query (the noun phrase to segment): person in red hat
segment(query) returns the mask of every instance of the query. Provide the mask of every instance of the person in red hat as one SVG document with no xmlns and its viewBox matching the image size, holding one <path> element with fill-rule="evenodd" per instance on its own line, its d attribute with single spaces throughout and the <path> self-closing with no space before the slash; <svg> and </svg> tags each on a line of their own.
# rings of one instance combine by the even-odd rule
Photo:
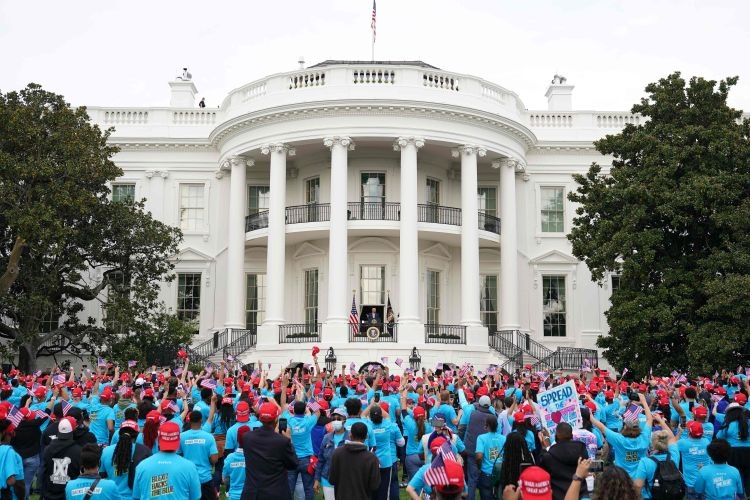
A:
<svg viewBox="0 0 750 500">
<path fill-rule="evenodd" d="M 279 409 L 275 403 L 265 402 L 258 409 L 258 418 L 262 426 L 254 431 L 245 433 L 242 444 L 246 459 L 246 477 L 241 499 L 249 500 L 292 500 L 292 493 L 289 487 L 287 471 L 297 470 L 298 461 L 290 439 L 277 432 Z"/>
<path fill-rule="evenodd" d="M 510 485 L 506 486 L 503 496 L 504 499 L 531 500 L 552 500 L 552 487 L 550 478 L 550 474 L 540 467 L 536 466 L 529 466 L 520 475 L 518 482 L 518 486 Z"/>
<path fill-rule="evenodd" d="M 696 420 L 691 420 L 686 423 L 686 428 L 679 431 L 677 444 L 680 454 L 684 479 L 687 489 L 687 499 L 698 498 L 698 494 L 694 490 L 695 483 L 699 474 L 700 469 L 712 462 L 706 450 L 711 441 L 705 436 L 703 424 Z M 686 433 L 687 437 L 683 437 Z"/>
<path fill-rule="evenodd" d="M 136 469 L 133 485 L 133 500 L 157 498 L 161 500 L 201 500 L 201 488 L 197 468 L 191 461 L 179 456 L 176 452 L 180 447 L 180 426 L 173 422 L 166 422 L 158 429 L 158 440 L 159 452 L 142 461 Z"/>
</svg>

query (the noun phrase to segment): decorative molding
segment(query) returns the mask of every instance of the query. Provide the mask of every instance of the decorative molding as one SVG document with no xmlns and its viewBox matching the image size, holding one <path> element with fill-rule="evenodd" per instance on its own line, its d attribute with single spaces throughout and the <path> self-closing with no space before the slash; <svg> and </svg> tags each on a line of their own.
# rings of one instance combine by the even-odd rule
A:
<svg viewBox="0 0 750 500">
<path fill-rule="evenodd" d="M 265 144 L 260 147 L 260 150 L 263 155 L 268 155 L 271 153 L 284 154 L 289 156 L 293 156 L 296 154 L 296 150 L 292 147 L 287 144 L 283 143 L 274 143 L 272 144 Z"/>
<path fill-rule="evenodd" d="M 220 163 L 220 167 L 215 173 L 216 178 L 219 179 L 223 178 L 224 175 L 231 172 L 233 168 L 244 168 L 251 167 L 255 165 L 254 159 L 247 159 L 241 156 L 231 156 L 225 160 Z"/>
<path fill-rule="evenodd" d="M 169 174 L 169 172 L 165 170 L 146 170 L 144 173 L 147 179 L 151 179 L 155 176 L 160 177 L 164 179 L 168 178 Z"/>
<path fill-rule="evenodd" d="M 414 145 L 418 149 L 424 147 L 425 143 L 424 138 L 420 137 L 412 137 L 414 136 L 405 137 L 407 136 L 397 137 L 393 144 L 393 151 L 399 151 L 404 148 L 410 144 Z"/>
<path fill-rule="evenodd" d="M 155 174 L 155 171 L 153 170 L 146 170 L 144 173 L 145 177 L 150 180 Z"/>
<path fill-rule="evenodd" d="M 293 255 L 293 259 L 298 259 L 306 257 L 319 256 L 326 255 L 326 252 L 317 246 L 312 244 L 308 242 L 303 242 L 298 248 Z"/>
<path fill-rule="evenodd" d="M 382 238 L 376 237 L 364 237 L 366 238 L 361 238 L 355 241 L 348 246 L 348 253 L 369 252 L 376 253 L 380 252 L 397 253 L 399 252 L 399 247 L 395 245 L 391 242 Z"/>
<path fill-rule="evenodd" d="M 461 145 L 456 148 L 452 149 L 451 153 L 453 158 L 458 158 L 462 155 L 468 156 L 469 155 L 477 155 L 478 157 L 482 157 L 486 156 L 486 149 L 480 146 L 467 144 L 468 145 Z"/>
<path fill-rule="evenodd" d="M 575 257 L 564 253 L 558 250 L 551 250 L 530 260 L 529 263 L 534 265 L 534 266 L 546 264 L 557 264 L 576 265 L 580 262 Z"/>
<path fill-rule="evenodd" d="M 211 256 L 194 248 L 190 247 L 187 247 L 182 249 L 176 254 L 169 259 L 176 262 L 183 262 L 187 261 L 196 262 L 203 262 L 207 264 L 214 261 L 214 257 Z"/>
<path fill-rule="evenodd" d="M 448 261 L 452 261 L 452 256 L 450 252 L 445 248 L 445 246 L 439 243 L 437 243 L 420 252 L 423 256 L 428 257 L 433 257 Z"/>
<path fill-rule="evenodd" d="M 323 141 L 324 146 L 330 149 L 335 145 L 339 145 L 346 148 L 350 151 L 355 150 L 355 144 L 350 137 L 346 136 L 326 136 Z"/>
</svg>

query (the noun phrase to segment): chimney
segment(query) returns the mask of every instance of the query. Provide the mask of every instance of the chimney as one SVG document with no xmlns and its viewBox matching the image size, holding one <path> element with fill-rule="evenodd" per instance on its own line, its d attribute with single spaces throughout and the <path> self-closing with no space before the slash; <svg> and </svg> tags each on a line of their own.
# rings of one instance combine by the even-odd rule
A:
<svg viewBox="0 0 750 500">
<path fill-rule="evenodd" d="M 188 72 L 187 68 L 183 68 L 181 73 L 177 75 L 174 81 L 170 81 L 169 84 L 171 91 L 170 107 L 183 108 L 188 108 L 195 107 L 195 97 L 197 94 L 197 89 L 192 80 L 192 75 Z"/>
<path fill-rule="evenodd" d="M 548 100 L 548 111 L 568 111 L 572 110 L 572 92 L 575 86 L 566 84 L 566 77 L 556 74 L 553 78 L 545 94 Z"/>
</svg>

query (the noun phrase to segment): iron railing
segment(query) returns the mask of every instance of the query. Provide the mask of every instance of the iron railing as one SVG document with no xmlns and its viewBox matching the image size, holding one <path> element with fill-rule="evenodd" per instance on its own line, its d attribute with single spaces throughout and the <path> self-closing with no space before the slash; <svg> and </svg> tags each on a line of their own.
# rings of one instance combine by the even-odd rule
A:
<svg viewBox="0 0 750 500">
<path fill-rule="evenodd" d="M 228 355 L 235 357 L 245 352 L 249 349 L 257 345 L 257 327 L 250 329 L 236 329 L 232 330 L 232 335 L 233 339 L 223 348 L 223 358 L 226 359 Z"/>
<path fill-rule="evenodd" d="M 456 344 L 466 344 L 466 326 L 462 325 L 427 324 L 426 324 L 425 327 L 425 343 Z"/>
<path fill-rule="evenodd" d="M 495 233 L 496 234 L 500 234 L 501 226 L 501 220 L 497 217 L 488 214 L 482 211 L 479 211 L 478 218 L 478 225 L 479 229 Z"/>
<path fill-rule="evenodd" d="M 268 218 L 269 212 L 268 210 L 264 210 L 251 215 L 246 216 L 245 220 L 246 232 L 248 232 L 268 227 Z"/>
<path fill-rule="evenodd" d="M 284 324 L 279 326 L 279 343 L 296 343 L 317 342 L 321 342 L 321 323 L 304 323 L 300 324 Z"/>
<path fill-rule="evenodd" d="M 434 223 L 461 226 L 461 208 L 448 207 L 432 204 L 418 204 L 418 221 L 421 222 Z"/>
<path fill-rule="evenodd" d="M 496 331 L 490 331 L 488 334 L 488 345 L 508 359 L 515 357 L 520 354 L 522 357 L 523 350 L 502 336 Z"/>
<path fill-rule="evenodd" d="M 572 347 L 559 347 L 546 358 L 535 364 L 535 368 L 541 368 L 548 367 L 553 369 L 572 370 L 576 371 L 582 369 L 585 365 L 592 370 L 598 367 L 598 350 Z"/>
<path fill-rule="evenodd" d="M 326 221 L 330 221 L 330 203 L 311 203 L 309 204 L 286 207 L 286 224 L 292 224 L 305 223 Z"/>
<path fill-rule="evenodd" d="M 400 203 L 388 202 L 349 202 L 347 216 L 348 220 L 379 220 L 400 221 Z"/>
<path fill-rule="evenodd" d="M 499 335 L 520 348 L 530 356 L 539 361 L 544 360 L 553 354 L 553 351 L 540 343 L 532 339 L 528 333 L 524 333 L 519 330 L 505 330 L 503 331 L 498 331 L 496 335 Z"/>
<path fill-rule="evenodd" d="M 387 324 L 375 322 L 375 323 L 361 323 L 358 331 L 354 331 L 350 326 L 349 330 L 349 342 L 397 342 L 398 325 L 395 323 L 389 323 Z M 379 331 L 379 335 L 368 336 L 368 330 L 372 327 L 377 327 Z"/>
</svg>

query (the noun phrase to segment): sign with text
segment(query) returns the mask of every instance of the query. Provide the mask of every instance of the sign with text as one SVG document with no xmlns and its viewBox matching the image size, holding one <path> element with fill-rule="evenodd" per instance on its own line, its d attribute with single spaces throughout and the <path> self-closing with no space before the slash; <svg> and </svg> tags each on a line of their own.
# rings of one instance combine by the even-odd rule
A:
<svg viewBox="0 0 750 500">
<path fill-rule="evenodd" d="M 574 428 L 581 428 L 582 424 L 582 420 L 576 387 L 573 381 L 569 381 L 564 384 L 548 389 L 545 392 L 538 394 L 537 399 L 543 424 L 548 429 L 550 434 L 554 434 L 557 425 L 561 422 L 567 422 Z"/>
</svg>

